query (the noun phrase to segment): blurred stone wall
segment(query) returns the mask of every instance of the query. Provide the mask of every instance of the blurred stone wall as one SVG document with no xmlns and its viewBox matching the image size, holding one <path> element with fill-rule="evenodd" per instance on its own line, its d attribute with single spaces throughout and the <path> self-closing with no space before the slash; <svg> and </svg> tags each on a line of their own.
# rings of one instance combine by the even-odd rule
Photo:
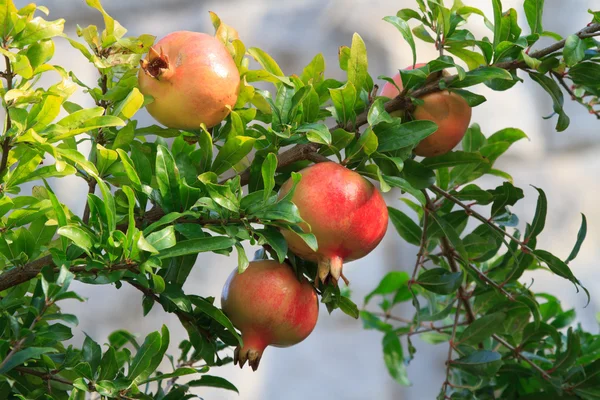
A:
<svg viewBox="0 0 600 400">
<path fill-rule="evenodd" d="M 204 1 L 182 0 L 103 0 L 104 8 L 134 34 L 150 33 L 160 37 L 174 30 L 213 31 L 207 11 L 214 11 L 227 23 L 237 28 L 246 45 L 260 47 L 273 56 L 287 74 L 300 72 L 318 51 L 326 57 L 329 77 L 344 77 L 337 64 L 337 50 L 340 45 L 350 45 L 352 34 L 357 31 L 366 42 L 369 56 L 369 69 L 372 76 L 389 75 L 410 63 L 410 50 L 395 28 L 381 20 L 385 15 L 394 15 L 398 9 L 415 6 L 414 0 L 252 0 L 208 0 Z M 589 224 L 588 238 L 572 268 L 593 295 L 600 285 L 596 283 L 600 218 L 597 202 L 600 194 L 599 123 L 579 105 L 568 102 L 566 109 L 571 118 L 571 127 L 561 134 L 554 131 L 555 121 L 541 119 L 552 112 L 551 101 L 540 88 L 527 80 L 508 92 L 497 93 L 481 88 L 488 101 L 474 110 L 473 118 L 487 135 L 507 126 L 522 128 L 529 136 L 531 141 L 519 143 L 497 164 L 515 177 L 515 184 L 525 190 L 526 198 L 514 209 L 524 222 L 532 219 L 537 195 L 531 184 L 544 188 L 549 198 L 548 220 L 539 244 L 564 257 L 568 254 L 575 240 L 582 211 L 587 215 Z M 249 400 L 304 399 L 393 399 L 422 400 L 435 398 L 442 381 L 447 345 L 429 346 L 416 339 L 417 354 L 408 371 L 413 387 L 400 388 L 388 375 L 383 362 L 380 333 L 362 330 L 361 323 L 334 312 L 330 317 L 323 307 L 315 332 L 300 345 L 287 349 L 268 349 L 257 372 L 230 366 L 211 371 L 232 381 L 240 390 L 240 396 L 219 390 L 203 390 L 198 392 L 204 399 L 219 400 L 243 398 Z M 84 331 L 102 344 L 109 333 L 118 328 L 125 328 L 142 336 L 166 323 L 172 331 L 171 353 L 177 354 L 176 344 L 186 336 L 177 319 L 156 306 L 146 318 L 142 317 L 141 296 L 133 289 L 79 285 L 78 290 L 88 298 L 87 304 L 72 303 L 64 307 L 66 312 L 77 312 L 80 322 L 74 341 L 80 345 Z M 363 298 L 388 270 L 412 270 L 417 249 L 404 242 L 391 230 L 380 246 L 366 258 L 349 264 L 345 270 L 351 284 L 355 300 L 360 306 Z M 590 20 L 586 10 L 599 5 L 593 0 L 546 0 L 544 27 L 564 35 L 577 31 Z M 565 308 L 576 307 L 580 320 L 587 329 L 598 330 L 594 316 L 600 303 L 598 295 L 585 310 L 585 297 L 564 281 L 544 273 L 528 274 L 523 280 L 534 280 L 534 289 L 547 291 L 560 296 Z M 235 265 L 235 259 L 209 254 L 200 257 L 184 290 L 219 297 L 222 284 Z M 65 17 L 67 32 L 74 37 L 76 25 L 103 24 L 99 14 L 86 6 L 83 0 L 37 0 L 50 9 L 52 18 Z M 94 84 L 97 72 L 64 40 L 58 39 L 55 60 L 86 82 Z M 52 181 L 59 198 L 76 212 L 82 213 L 87 184 L 74 176 Z M 434 49 L 419 42 L 418 52 L 421 62 L 436 57 Z M 472 30 L 481 35 L 491 35 L 475 16 Z M 388 204 L 403 208 L 398 200 L 399 191 L 387 193 Z M 504 0 L 504 8 L 515 7 L 522 15 L 521 0 Z M 491 12 L 490 1 L 463 0 Z M 90 107 L 93 102 L 83 93 L 78 93 L 74 100 Z M 494 187 L 500 180 L 490 178 L 482 181 L 484 188 Z M 150 124 L 151 120 L 145 112 L 139 112 L 140 125 Z M 411 316 L 411 308 L 406 306 L 397 310 L 398 315 Z M 30 1 L 16 0 L 18 7 Z M 527 31 L 525 19 L 521 17 L 521 23 Z"/>
</svg>

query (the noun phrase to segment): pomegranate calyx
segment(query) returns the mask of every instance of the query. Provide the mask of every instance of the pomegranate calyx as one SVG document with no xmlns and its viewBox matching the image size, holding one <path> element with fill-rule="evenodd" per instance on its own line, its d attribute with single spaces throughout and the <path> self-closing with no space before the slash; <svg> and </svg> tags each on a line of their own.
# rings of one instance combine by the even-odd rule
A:
<svg viewBox="0 0 600 400">
<path fill-rule="evenodd" d="M 262 350 L 251 348 L 245 346 L 241 349 L 238 345 L 234 352 L 234 365 L 238 365 L 242 369 L 246 362 L 248 362 L 248 364 L 254 372 L 258 369 L 262 355 L 264 349 Z"/>
<path fill-rule="evenodd" d="M 140 61 L 141 68 L 147 75 L 153 78 L 158 79 L 164 76 L 170 69 L 169 57 L 164 54 L 162 47 L 161 48 L 160 55 L 153 46 L 151 47 L 147 58 Z"/>
<path fill-rule="evenodd" d="M 347 282 L 345 278 L 342 273 L 343 263 L 343 258 L 338 256 L 333 256 L 327 257 L 321 259 L 318 264 L 318 279 L 324 284 L 330 275 L 334 283 L 337 283 L 341 276 Z M 315 280 L 315 284 L 317 284 L 317 280 Z"/>
</svg>

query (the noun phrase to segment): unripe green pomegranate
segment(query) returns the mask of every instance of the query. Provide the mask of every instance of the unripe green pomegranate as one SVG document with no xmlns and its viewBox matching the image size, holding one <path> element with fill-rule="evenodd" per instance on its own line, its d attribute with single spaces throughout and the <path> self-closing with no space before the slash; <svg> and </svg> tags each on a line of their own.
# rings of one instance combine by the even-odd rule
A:
<svg viewBox="0 0 600 400">
<path fill-rule="evenodd" d="M 380 243 L 386 232 L 388 221 L 388 211 L 381 193 L 367 180 L 357 173 L 332 162 L 323 162 L 311 166 L 300 171 L 302 178 L 296 187 L 292 201 L 298 208 L 302 218 L 310 225 L 310 232 L 314 234 L 318 243 L 318 251 L 313 251 L 298 234 L 290 230 L 283 231 L 290 250 L 300 257 L 318 263 L 318 277 L 323 283 L 330 275 L 337 282 L 340 277 L 346 280 L 342 273 L 343 263 L 361 258 L 367 255 Z M 293 186 L 290 179 L 281 187 L 280 198 L 286 195 Z M 303 229 L 308 232 L 309 228 L 305 225 Z"/>
<path fill-rule="evenodd" d="M 415 154 L 425 157 L 431 157 L 445 154 L 452 150 L 463 138 L 469 126 L 471 117 L 471 108 L 463 97 L 457 94 L 446 91 L 442 91 L 425 95 L 420 98 L 424 101 L 424 104 L 417 106 L 412 115 L 415 120 L 427 120 L 435 122 L 438 126 L 438 130 L 421 141 L 414 150 Z M 399 95 L 398 89 L 388 81 L 382 88 L 381 95 L 386 97 L 393 98 Z M 400 74 L 396 74 L 393 79 L 400 89 L 402 89 L 402 83 Z M 414 68 L 420 68 L 426 64 L 416 64 Z M 442 73 L 446 76 L 449 74 L 445 71 Z M 402 112 L 399 112 L 398 116 L 402 116 Z M 406 69 L 413 69 L 412 66 Z"/>
<path fill-rule="evenodd" d="M 152 96 L 155 100 L 146 106 L 150 114 L 160 123 L 170 128 L 181 129 L 199 129 L 202 122 L 208 127 L 219 124 L 229 113 L 236 103 L 240 81 L 239 72 L 233 59 L 222 42 L 216 38 L 207 34 L 187 31 L 177 31 L 168 35 L 156 43 L 145 59 L 141 61 L 141 70 L 138 76 L 140 90 L 143 94 Z"/>
<path fill-rule="evenodd" d="M 235 349 L 234 362 L 242 368 L 247 360 L 253 371 L 257 369 L 264 350 L 267 346 L 288 347 L 303 341 L 314 329 L 318 316 L 318 297 L 312 285 L 304 278 L 300 281 L 290 266 L 271 260 L 252 261 L 247 269 L 240 274 L 237 269 L 232 272 L 224 286 L 221 299 L 222 309 L 242 335 L 243 347 Z"/>
</svg>

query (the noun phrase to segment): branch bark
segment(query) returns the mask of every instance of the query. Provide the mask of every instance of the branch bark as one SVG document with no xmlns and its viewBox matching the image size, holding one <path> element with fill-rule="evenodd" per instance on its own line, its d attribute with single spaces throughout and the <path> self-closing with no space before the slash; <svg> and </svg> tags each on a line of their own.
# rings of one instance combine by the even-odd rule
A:
<svg viewBox="0 0 600 400">
<path fill-rule="evenodd" d="M 8 131 L 12 128 L 12 122 L 10 117 L 9 108 L 7 103 L 5 108 L 6 116 L 6 123 L 4 131 L 4 137 L 1 144 L 2 150 L 2 157 L 0 160 L 0 177 L 2 177 L 5 172 L 7 168 L 8 160 L 8 156 L 11 146 L 11 139 L 8 135 Z M 6 69 L 2 76 L 6 81 L 7 83 L 7 92 L 13 88 L 13 80 L 14 76 L 9 58 L 5 54 L 4 58 L 5 60 Z"/>
</svg>

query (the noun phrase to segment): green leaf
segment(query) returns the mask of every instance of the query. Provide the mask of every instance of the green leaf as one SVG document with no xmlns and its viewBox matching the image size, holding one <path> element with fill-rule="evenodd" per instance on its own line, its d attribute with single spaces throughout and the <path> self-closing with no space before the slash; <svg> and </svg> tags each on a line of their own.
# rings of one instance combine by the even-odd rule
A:
<svg viewBox="0 0 600 400">
<path fill-rule="evenodd" d="M 49 353 L 55 353 L 58 351 L 56 349 L 47 347 L 30 347 L 25 349 L 24 349 L 17 352 L 8 359 L 4 359 L 2 367 L 0 369 L 0 374 L 5 374 L 9 371 L 18 366 L 31 359 L 38 359 L 41 355 Z"/>
<path fill-rule="evenodd" d="M 492 0 L 494 20 L 494 39 L 493 44 L 494 50 L 500 42 L 501 31 L 502 25 L 502 5 L 500 0 Z"/>
<path fill-rule="evenodd" d="M 283 77 L 284 75 L 282 71 L 273 58 L 261 49 L 253 47 L 253 48 L 248 49 L 248 53 L 268 72 L 276 76 Z M 280 86 L 280 83 L 275 83 L 276 86 Z"/>
<path fill-rule="evenodd" d="M 119 368 L 115 349 L 111 345 L 104 354 L 101 361 L 100 366 L 99 380 L 110 380 L 114 379 L 117 375 Z"/>
<path fill-rule="evenodd" d="M 334 106 L 337 121 L 343 126 L 345 126 L 351 123 L 354 124 L 356 116 L 354 108 L 356 103 L 357 91 L 352 82 L 348 82 L 340 88 L 332 89 L 328 89 Z"/>
<path fill-rule="evenodd" d="M 568 67 L 571 67 L 583 60 L 585 55 L 585 43 L 576 35 L 574 34 L 567 37 L 563 51 L 564 60 Z"/>
<path fill-rule="evenodd" d="M 256 139 L 245 136 L 236 136 L 228 139 L 217 155 L 213 163 L 211 170 L 218 175 L 220 175 L 234 166 L 250 153 L 254 145 Z"/>
<path fill-rule="evenodd" d="M 507 80 L 513 80 L 511 73 L 504 69 L 496 67 L 489 66 L 487 67 L 481 67 L 467 72 L 464 79 L 460 80 L 456 78 L 451 82 L 449 83 L 449 87 L 458 88 L 464 88 L 477 85 L 481 83 L 488 82 L 494 79 Z"/>
<path fill-rule="evenodd" d="M 564 101 L 562 92 L 554 80 L 542 74 L 534 72 L 530 72 L 529 74 L 531 78 L 541 86 L 552 98 L 554 112 L 559 116 L 556 128 L 557 131 L 564 131 L 569 126 L 570 120 L 563 109 L 563 105 Z"/>
<path fill-rule="evenodd" d="M 162 259 L 176 257 L 204 252 L 222 250 L 230 248 L 236 243 L 235 239 L 223 236 L 217 236 L 213 237 L 206 237 L 180 241 L 174 246 L 162 251 L 157 256 Z"/>
<path fill-rule="evenodd" d="M 74 225 L 67 225 L 58 228 L 57 233 L 62 236 L 66 237 L 72 241 L 77 246 L 83 250 L 89 255 L 91 255 L 90 251 L 93 246 L 94 241 L 90 234 L 86 231 L 78 226 Z"/>
<path fill-rule="evenodd" d="M 470 71 L 475 70 L 480 67 L 487 64 L 487 63 L 483 55 L 474 51 L 468 50 L 458 45 L 455 45 L 447 47 L 447 51 L 452 54 L 458 57 L 466 63 Z M 466 86 L 471 86 L 470 84 Z M 461 87 L 466 87 L 465 85 Z"/>
<path fill-rule="evenodd" d="M 442 268 L 433 268 L 421 273 L 418 277 L 415 283 L 420 285 L 425 289 L 434 293 L 445 295 L 453 293 L 457 290 L 462 283 L 463 279 L 463 272 L 458 272 L 454 273 Z"/>
<path fill-rule="evenodd" d="M 391 123 L 382 122 L 373 127 L 373 130 L 377 136 L 379 144 L 377 148 L 378 152 L 387 152 L 410 146 L 416 145 L 425 138 L 437 131 L 438 127 L 434 122 L 425 120 L 418 120 L 402 123 L 398 119 Z"/>
<path fill-rule="evenodd" d="M 139 90 L 139 89 L 134 87 L 131 91 L 126 98 L 119 102 L 114 110 L 114 114 L 122 118 L 128 119 L 132 118 L 139 109 L 143 106 L 144 102 L 144 98 L 143 94 Z"/>
<path fill-rule="evenodd" d="M 475 152 L 479 150 L 482 146 L 486 144 L 486 138 L 482 133 L 478 124 L 474 124 L 470 126 L 462 140 L 462 144 L 464 151 L 471 152 Z"/>
<path fill-rule="evenodd" d="M 357 306 L 351 299 L 343 295 L 339 297 L 338 306 L 342 312 L 343 312 L 347 315 L 355 319 L 358 319 L 360 314 Z"/>
<path fill-rule="evenodd" d="M 484 97 L 484 96 L 476 94 L 472 92 L 466 90 L 460 89 L 456 89 L 458 90 L 453 90 L 453 93 L 455 93 L 459 95 L 464 99 L 466 100 L 467 104 L 471 107 L 475 107 L 483 103 L 488 100 Z"/>
<path fill-rule="evenodd" d="M 288 248 L 287 242 L 284 237 L 279 230 L 272 227 L 266 227 L 265 229 L 259 230 L 255 230 L 255 233 L 264 238 L 268 245 L 276 252 L 278 261 L 282 264 L 287 256 Z"/>
<path fill-rule="evenodd" d="M 493 334 L 502 330 L 503 328 L 502 324 L 506 317 L 504 313 L 499 312 L 479 317 L 468 326 L 457 338 L 457 344 L 467 344 L 474 345 L 488 338 Z"/>
<path fill-rule="evenodd" d="M 524 6 L 525 14 L 532 34 L 539 34 L 543 33 L 542 20 L 543 11 L 544 5 L 544 0 L 524 0 Z"/>
<path fill-rule="evenodd" d="M 386 274 L 375 289 L 366 296 L 363 303 L 367 304 L 373 296 L 378 295 L 384 295 L 388 294 L 393 293 L 404 287 L 407 287 L 407 284 L 410 279 L 410 275 L 406 272 L 402 271 L 393 271 Z"/>
<path fill-rule="evenodd" d="M 582 219 L 580 228 L 578 232 L 577 239 L 573 249 L 568 257 L 565 261 L 565 264 L 567 264 L 574 259 L 575 259 L 579 252 L 580 248 L 582 244 L 585 239 L 587 232 L 587 221 L 585 215 L 581 213 Z"/>
<path fill-rule="evenodd" d="M 529 231 L 529 239 L 536 238 L 544 229 L 547 211 L 547 199 L 545 194 L 543 190 L 534 186 L 534 188 L 539 192 L 535 215 Z"/>
<path fill-rule="evenodd" d="M 93 374 L 95 374 L 101 362 L 102 352 L 100 345 L 97 343 L 87 335 L 86 336 L 83 343 L 82 352 L 83 360 L 87 362 L 90 366 Z"/>
<path fill-rule="evenodd" d="M 495 375 L 502 365 L 502 357 L 500 353 L 494 351 L 484 350 L 479 350 L 468 355 L 452 361 L 451 364 L 452 366 L 463 370 L 477 376 L 490 377 Z"/>
<path fill-rule="evenodd" d="M 488 163 L 487 159 L 483 158 L 480 154 L 461 151 L 452 151 L 442 155 L 426 158 L 420 163 L 428 168 L 435 169 L 444 168 L 463 164 L 478 163 Z"/>
<path fill-rule="evenodd" d="M 312 142 L 327 145 L 331 145 L 332 141 L 332 137 L 330 131 L 324 123 L 312 123 L 300 126 L 296 131 L 299 132 L 306 132 L 306 136 L 309 141 Z"/>
<path fill-rule="evenodd" d="M 348 82 L 352 83 L 356 89 L 358 95 L 362 89 L 369 90 L 367 83 L 368 69 L 367 50 L 363 40 L 358 33 L 354 33 L 352 41 L 350 57 L 348 64 Z"/>
<path fill-rule="evenodd" d="M 161 347 L 161 336 L 159 332 L 152 332 L 145 338 L 144 342 L 136 354 L 130 365 L 128 376 L 128 380 L 133 381 L 139 376 L 143 374 L 150 365 L 153 358 Z"/>
<path fill-rule="evenodd" d="M 395 332 L 391 331 L 385 335 L 382 341 L 384 357 L 384 360 L 389 373 L 396 382 L 404 386 L 410 385 L 407 375 L 404 359 L 402 345 L 398 337 Z"/>
<path fill-rule="evenodd" d="M 534 250 L 533 254 L 548 266 L 549 269 L 556 274 L 564 278 L 569 280 L 574 283 L 578 283 L 578 281 L 567 264 L 549 252 L 544 250 Z"/>
<path fill-rule="evenodd" d="M 223 312 L 222 310 L 216 307 L 207 301 L 203 299 L 199 299 L 196 301 L 194 301 L 194 305 L 201 311 L 207 315 L 226 329 L 237 339 L 240 345 L 243 344 L 241 336 L 237 332 L 235 328 L 227 316 Z"/>
<path fill-rule="evenodd" d="M 177 369 L 171 373 L 164 374 L 160 374 L 160 373 L 153 377 L 139 382 L 139 386 L 140 385 L 156 381 L 162 381 L 169 380 L 173 378 L 178 377 L 194 374 L 198 372 L 195 368 L 185 367 L 177 368 Z"/>
<path fill-rule="evenodd" d="M 411 49 L 412 53 L 412 65 L 416 65 L 416 48 L 413 36 L 410 28 L 408 24 L 405 20 L 400 18 L 397 16 L 387 16 L 383 18 L 383 20 L 393 25 L 399 30 L 403 37 L 409 45 Z"/>
<path fill-rule="evenodd" d="M 422 231 L 420 227 L 409 217 L 401 211 L 392 207 L 388 207 L 389 216 L 394 226 L 398 232 L 401 237 L 409 243 L 414 245 L 419 246 L 421 241 Z"/>
<path fill-rule="evenodd" d="M 239 394 L 238 390 L 235 386 L 225 379 L 220 377 L 208 375 L 202 375 L 200 379 L 191 381 L 186 384 L 192 387 L 213 387 L 227 390 L 234 391 Z"/>
<path fill-rule="evenodd" d="M 264 184 L 264 203 L 268 200 L 271 195 L 272 191 L 275 186 L 275 174 L 277 167 L 278 160 L 276 154 L 272 153 L 269 153 L 263 162 L 261 168 L 261 172 Z"/>
<path fill-rule="evenodd" d="M 176 239 L 174 226 L 171 225 L 159 231 L 152 233 L 146 237 L 146 241 L 152 245 L 155 249 L 159 251 L 171 248 L 176 245 Z"/>
<path fill-rule="evenodd" d="M 172 155 L 166 147 L 160 145 L 157 146 L 156 159 L 156 179 L 163 203 L 168 209 L 178 209 L 180 205 L 180 192 L 179 171 Z"/>
</svg>

